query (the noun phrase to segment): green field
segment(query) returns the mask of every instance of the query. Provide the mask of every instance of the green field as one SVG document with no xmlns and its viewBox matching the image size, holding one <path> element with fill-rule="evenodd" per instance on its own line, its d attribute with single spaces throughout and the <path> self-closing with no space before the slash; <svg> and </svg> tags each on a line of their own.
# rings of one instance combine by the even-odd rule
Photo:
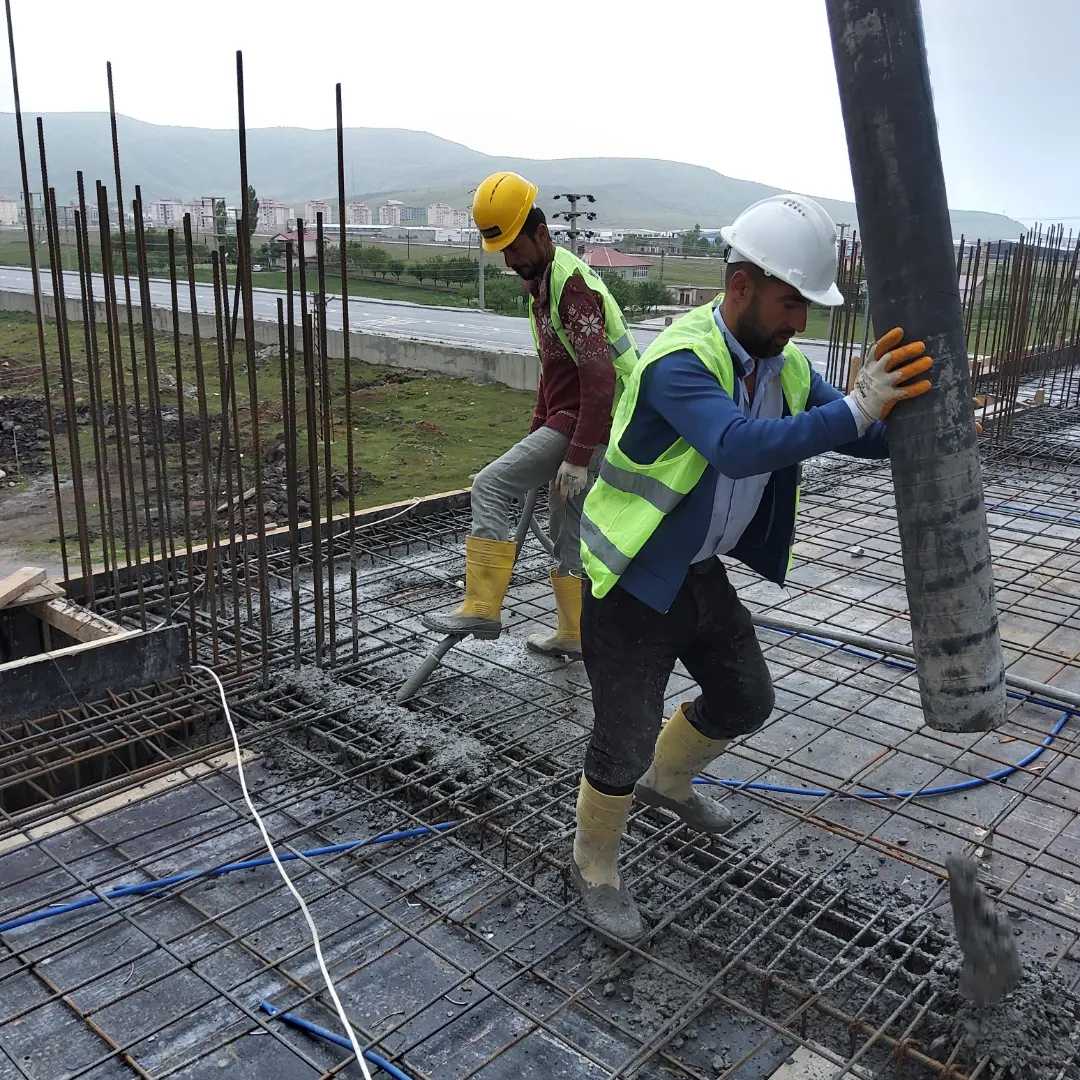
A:
<svg viewBox="0 0 1080 1080">
<path fill-rule="evenodd" d="M 534 394 L 438 376 L 422 376 L 362 363 L 353 364 L 353 441 L 357 506 L 367 507 L 469 486 L 471 476 L 528 432 Z M 43 482 L 48 473 L 48 456 L 43 445 L 36 458 L 24 449 L 34 436 L 28 428 L 23 434 L 22 471 L 16 475 L 11 443 L 0 434 L 0 466 L 19 487 L 0 487 L 0 523 L 6 547 L 26 552 L 56 552 L 55 520 L 50 509 L 35 516 L 23 514 L 17 499 L 30 482 Z M 34 319 L 30 315 L 4 313 L 0 315 L 0 419 L 25 423 L 29 405 L 43 398 Z M 186 471 L 192 493 L 188 503 L 197 511 L 203 505 L 198 431 L 192 429 L 182 441 L 177 422 L 176 359 L 171 334 L 158 334 L 155 339 L 161 394 L 161 416 L 166 419 L 165 447 L 174 507 L 182 505 L 178 478 Z M 257 368 L 257 394 L 260 440 L 264 451 L 282 436 L 284 411 L 279 367 L 275 360 Z M 348 440 L 345 425 L 345 377 L 342 363 L 331 365 L 330 393 L 333 434 L 331 452 L 334 473 L 346 480 Z M 204 363 L 212 452 L 216 455 L 220 436 L 221 388 L 215 352 L 204 343 Z M 181 339 L 180 375 L 185 385 L 186 426 L 198 418 L 195 360 L 191 342 Z M 239 420 L 245 457 L 245 486 L 254 483 L 251 465 L 251 412 L 247 383 L 240 364 Z M 73 371 L 77 408 L 88 404 L 88 382 L 81 328 L 73 325 Z M 92 426 L 84 416 L 79 423 L 79 441 L 88 480 L 91 525 L 98 515 L 92 480 L 94 455 Z M 307 449 L 303 371 L 296 376 L 300 470 L 306 474 Z M 141 330 L 137 337 L 144 425 L 150 438 L 152 417 L 148 406 Z M 57 439 L 61 477 L 70 476 L 68 445 L 64 436 Z M 131 430 L 134 435 L 133 382 L 129 369 L 125 378 Z M 115 505 L 115 434 L 109 414 L 110 456 Z M 48 355 L 57 356 L 54 324 L 46 324 Z M 98 326 L 102 356 L 108 355 L 104 328 Z M 347 497 L 338 496 L 335 512 L 347 510 Z M 65 531 L 74 536 L 74 516 L 69 515 Z M 54 403 L 63 415 L 62 402 L 53 386 Z"/>
</svg>

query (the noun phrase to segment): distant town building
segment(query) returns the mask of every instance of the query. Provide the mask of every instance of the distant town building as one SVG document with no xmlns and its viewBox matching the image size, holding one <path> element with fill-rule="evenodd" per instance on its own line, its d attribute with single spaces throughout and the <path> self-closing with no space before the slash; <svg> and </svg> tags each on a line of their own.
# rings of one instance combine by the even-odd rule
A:
<svg viewBox="0 0 1080 1080">
<path fill-rule="evenodd" d="M 4 197 L 0 197 L 0 226 L 15 226 L 19 224 L 21 219 L 22 204 L 20 200 L 14 198 Z"/>
<path fill-rule="evenodd" d="M 257 232 L 264 234 L 273 234 L 285 229 L 293 216 L 291 207 L 287 204 L 279 201 L 260 197 L 257 224 Z"/>
<path fill-rule="evenodd" d="M 366 226 L 372 224 L 372 213 L 370 208 L 366 202 L 353 202 L 346 203 L 346 224 L 353 226 Z"/>
<path fill-rule="evenodd" d="M 292 244 L 294 266 L 299 264 L 299 246 L 300 232 L 294 228 L 294 230 L 277 233 L 270 238 L 270 259 L 272 263 L 284 265 L 287 242 Z M 305 259 L 313 257 L 317 251 L 317 229 L 314 223 L 308 224 L 305 220 L 303 234 L 305 253 Z M 323 246 L 325 251 L 331 243 L 336 243 L 336 231 L 334 236 L 329 235 L 326 229 L 324 220 Z"/>
<path fill-rule="evenodd" d="M 625 232 L 622 242 L 622 249 L 629 253 L 678 255 L 682 253 L 683 247 L 683 238 L 681 233 L 673 231 L 659 232 L 661 231 L 640 230 L 635 232 Z"/>
<path fill-rule="evenodd" d="M 403 205 L 400 210 L 400 224 L 411 226 L 423 226 L 429 224 L 427 208 Z"/>
<path fill-rule="evenodd" d="M 401 214 L 402 208 L 404 204 L 398 200 L 390 200 L 378 207 L 378 224 L 383 225 L 402 225 Z"/>
<path fill-rule="evenodd" d="M 74 202 L 57 206 L 56 211 L 57 227 L 63 230 L 73 230 L 76 225 L 76 215 L 79 210 L 78 204 Z M 86 205 L 87 228 L 97 227 L 99 222 L 99 213 L 96 205 Z M 15 224 L 18 224 L 18 211 L 16 207 Z M 0 224 L 7 223 L 0 220 Z"/>
<path fill-rule="evenodd" d="M 148 220 L 144 223 L 161 228 L 176 228 L 181 226 L 183 215 L 186 209 L 183 203 L 178 200 L 171 200 L 163 199 L 151 203 L 146 207 Z"/>
<path fill-rule="evenodd" d="M 314 226 L 317 221 L 317 214 L 322 213 L 324 228 L 331 223 L 331 212 L 329 203 L 324 200 L 306 201 L 304 213 L 304 221 Z"/>
<path fill-rule="evenodd" d="M 217 232 L 221 221 L 226 221 L 226 231 L 228 231 L 228 224 L 229 214 L 224 196 L 204 196 L 199 199 L 198 210 L 198 229 L 207 234 L 213 234 Z"/>
<path fill-rule="evenodd" d="M 690 307 L 696 307 L 710 302 L 723 292 L 718 285 L 707 286 L 703 285 L 684 285 L 670 284 L 666 286 L 673 303 L 679 306 Z"/>
<path fill-rule="evenodd" d="M 471 214 L 468 210 L 451 207 L 445 203 L 437 202 L 427 208 L 427 224 L 446 229 L 466 229 L 472 226 Z"/>
<path fill-rule="evenodd" d="M 44 201 L 41 193 L 30 192 L 32 221 L 34 228 L 44 228 Z M 21 194 L 18 203 L 18 224 L 26 226 L 25 206 Z"/>
<path fill-rule="evenodd" d="M 441 228 L 454 228 L 454 210 L 447 204 L 438 202 L 430 205 L 427 209 L 427 224 Z"/>
<path fill-rule="evenodd" d="M 642 280 L 648 278 L 651 265 L 651 260 L 638 256 L 625 254 L 608 247 L 588 247 L 583 257 L 585 262 L 603 277 L 617 276 L 629 280 Z"/>
</svg>

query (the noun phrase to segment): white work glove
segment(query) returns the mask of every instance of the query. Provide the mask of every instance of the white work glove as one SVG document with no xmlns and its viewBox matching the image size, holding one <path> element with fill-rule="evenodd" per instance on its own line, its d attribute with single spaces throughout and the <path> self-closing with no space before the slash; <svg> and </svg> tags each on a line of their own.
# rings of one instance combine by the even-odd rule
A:
<svg viewBox="0 0 1080 1080">
<path fill-rule="evenodd" d="M 921 340 L 898 347 L 903 338 L 903 330 L 897 326 L 876 341 L 871 357 L 864 360 L 850 398 L 868 424 L 887 417 L 897 402 L 922 395 L 931 389 L 932 383 L 926 379 L 913 383 L 909 381 L 930 369 L 933 362 L 925 353 L 925 345 Z"/>
<path fill-rule="evenodd" d="M 588 481 L 588 470 L 586 466 L 574 465 L 564 461 L 560 466 L 554 482 L 556 490 L 567 500 L 574 498 L 586 489 Z"/>
</svg>

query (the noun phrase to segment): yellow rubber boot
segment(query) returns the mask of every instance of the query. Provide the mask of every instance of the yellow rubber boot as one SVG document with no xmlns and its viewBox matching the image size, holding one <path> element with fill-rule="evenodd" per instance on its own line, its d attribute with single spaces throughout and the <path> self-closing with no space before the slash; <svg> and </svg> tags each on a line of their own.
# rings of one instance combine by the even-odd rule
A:
<svg viewBox="0 0 1080 1080">
<path fill-rule="evenodd" d="M 572 575 L 560 575 L 554 569 L 549 573 L 555 597 L 557 614 L 557 627 L 554 634 L 535 634 L 528 637 L 527 646 L 530 650 L 547 655 L 564 655 L 578 660 L 582 657 L 580 628 L 583 580 Z"/>
<path fill-rule="evenodd" d="M 453 633 L 472 634 L 479 639 L 495 639 L 501 632 L 501 608 L 510 580 L 516 556 L 516 544 L 512 541 L 502 541 L 470 536 L 466 538 L 466 593 L 462 604 L 452 612 L 427 614 L 421 620 L 428 629 L 447 634 Z"/>
<path fill-rule="evenodd" d="M 633 795 L 610 796 L 597 791 L 582 775 L 577 803 L 577 825 L 569 868 L 570 879 L 579 891 L 587 917 L 605 934 L 626 941 L 634 941 L 641 937 L 644 930 L 639 911 L 628 889 L 621 881 L 617 865 L 618 845 L 633 803 Z"/>
<path fill-rule="evenodd" d="M 670 810 L 693 828 L 710 833 L 725 833 L 732 825 L 731 813 L 716 800 L 698 793 L 690 782 L 727 748 L 731 739 L 708 739 L 690 723 L 685 713 L 686 705 L 680 705 L 662 729 L 655 746 L 653 763 L 635 787 L 635 796 L 645 804 Z"/>
</svg>

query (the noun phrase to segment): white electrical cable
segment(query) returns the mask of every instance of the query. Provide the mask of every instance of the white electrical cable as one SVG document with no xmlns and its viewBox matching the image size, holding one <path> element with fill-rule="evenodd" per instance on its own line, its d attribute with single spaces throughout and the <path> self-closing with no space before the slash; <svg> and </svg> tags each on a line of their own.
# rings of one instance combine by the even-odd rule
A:
<svg viewBox="0 0 1080 1080">
<path fill-rule="evenodd" d="M 246 783 L 240 746 L 227 701 L 223 685 L 217 675 L 207 665 L 195 664 L 190 669 L 204 671 L 212 678 L 220 694 L 222 706 L 234 747 L 240 784 L 244 799 L 260 831 L 264 842 L 283 881 L 299 905 L 309 927 L 318 964 L 326 986 L 364 1076 L 366 1080 L 373 1080 L 358 1042 L 341 1003 L 323 957 L 317 929 L 304 900 L 292 882 L 280 861 L 267 830 L 250 797 Z"/>
</svg>

